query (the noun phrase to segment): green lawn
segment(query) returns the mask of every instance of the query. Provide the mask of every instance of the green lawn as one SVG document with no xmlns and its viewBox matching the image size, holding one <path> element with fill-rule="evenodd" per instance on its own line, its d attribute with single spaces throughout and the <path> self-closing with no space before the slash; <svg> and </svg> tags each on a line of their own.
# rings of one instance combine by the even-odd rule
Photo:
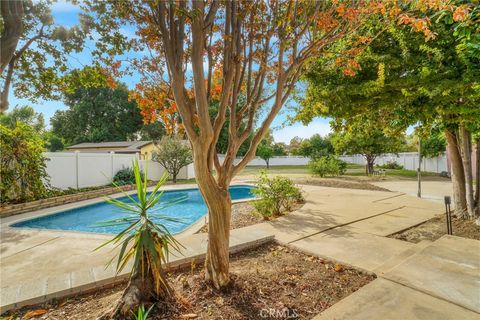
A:
<svg viewBox="0 0 480 320">
<path fill-rule="evenodd" d="M 268 174 L 277 175 L 296 176 L 294 177 L 306 176 L 310 177 L 311 173 L 306 165 L 295 165 L 291 166 L 271 166 L 269 170 L 264 166 L 250 166 L 245 168 L 238 176 L 253 176 L 258 175 L 260 170 L 266 170 Z M 416 170 L 396 169 L 384 169 L 387 177 L 412 178 L 412 179 L 416 178 L 417 174 Z M 367 178 L 365 175 L 365 166 L 357 164 L 347 164 L 347 171 L 345 176 L 358 177 L 363 177 Z M 422 172 L 422 176 L 438 176 L 438 173 L 426 172 Z"/>
<path fill-rule="evenodd" d="M 192 178 L 188 179 L 177 179 L 177 184 L 196 184 L 196 180 L 195 178 Z M 167 183 L 167 185 L 172 185 L 173 183 L 170 179 Z"/>
<path fill-rule="evenodd" d="M 268 169 L 264 166 L 250 166 L 243 169 L 239 176 L 248 176 L 260 174 L 259 173 L 260 170 L 266 170 L 269 174 L 288 175 L 292 174 L 297 175 L 303 175 L 310 174 L 307 166 L 303 165 L 295 165 L 291 166 L 272 166 Z"/>
</svg>

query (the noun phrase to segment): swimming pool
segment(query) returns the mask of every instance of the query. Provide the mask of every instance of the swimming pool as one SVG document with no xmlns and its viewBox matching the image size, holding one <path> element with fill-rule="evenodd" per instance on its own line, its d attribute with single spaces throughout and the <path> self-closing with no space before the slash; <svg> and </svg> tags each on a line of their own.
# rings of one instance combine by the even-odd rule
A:
<svg viewBox="0 0 480 320">
<path fill-rule="evenodd" d="M 94 204 L 80 207 L 52 214 L 15 223 L 10 227 L 25 228 L 33 228 L 88 232 L 111 234 L 116 234 L 125 228 L 125 225 L 107 226 L 101 226 L 100 223 L 110 220 L 125 217 L 125 211 L 113 205 L 106 202 L 102 202 Z M 195 188 L 188 189 L 165 191 L 163 196 L 161 202 L 176 199 L 180 197 L 185 198 L 185 201 L 163 209 L 155 213 L 155 207 L 149 212 L 177 218 L 182 222 L 161 221 L 168 229 L 173 234 L 177 234 L 183 231 L 206 214 L 207 208 L 199 190 Z M 255 197 L 252 192 L 253 187 L 242 185 L 240 186 L 231 186 L 229 189 L 232 200 L 238 200 L 251 198 Z M 120 197 L 121 200 L 126 201 L 128 197 Z"/>
</svg>

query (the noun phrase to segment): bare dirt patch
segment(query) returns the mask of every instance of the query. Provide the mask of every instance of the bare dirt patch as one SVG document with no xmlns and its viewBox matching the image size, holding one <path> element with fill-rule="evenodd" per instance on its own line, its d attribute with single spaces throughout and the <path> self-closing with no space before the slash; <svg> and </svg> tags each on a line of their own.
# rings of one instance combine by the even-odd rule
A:
<svg viewBox="0 0 480 320">
<path fill-rule="evenodd" d="M 345 178 L 347 179 L 325 178 L 318 178 L 312 177 L 310 178 L 304 178 L 294 179 L 294 183 L 298 184 L 313 185 L 318 186 L 339 188 L 358 189 L 364 190 L 381 191 L 390 191 L 388 189 L 376 186 L 365 181 L 358 179 L 351 179 Z"/>
<path fill-rule="evenodd" d="M 149 319 L 277 319 L 284 318 L 310 319 L 327 308 L 373 280 L 374 276 L 365 274 L 355 270 L 272 243 L 234 256 L 231 261 L 232 282 L 229 288 L 221 292 L 211 288 L 205 280 L 201 271 L 197 269 L 173 273 L 168 277 L 178 292 L 191 303 L 191 308 L 172 308 L 161 314 L 154 308 Z M 94 319 L 108 310 L 120 295 L 123 286 L 118 286 L 110 289 L 39 307 L 20 310 L 12 314 L 12 318 L 20 317 L 33 310 L 43 309 L 47 312 L 40 318 L 45 319 Z"/>
<path fill-rule="evenodd" d="M 429 240 L 433 241 L 438 239 L 447 233 L 446 220 L 445 215 L 439 215 L 417 226 L 396 234 L 390 236 L 390 237 L 410 242 L 417 243 L 423 240 Z M 457 219 L 456 217 L 452 217 L 452 225 L 453 235 L 466 238 L 480 240 L 480 226 L 476 225 L 474 220 L 467 220 Z"/>
</svg>

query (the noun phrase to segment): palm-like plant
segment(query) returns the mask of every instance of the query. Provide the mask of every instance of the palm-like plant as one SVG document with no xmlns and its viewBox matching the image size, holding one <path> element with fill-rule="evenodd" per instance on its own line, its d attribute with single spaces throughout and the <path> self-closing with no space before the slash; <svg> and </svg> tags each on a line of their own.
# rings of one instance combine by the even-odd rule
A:
<svg viewBox="0 0 480 320">
<path fill-rule="evenodd" d="M 128 285 L 116 306 L 105 318 L 128 317 L 144 303 L 151 302 L 154 298 L 168 300 L 174 297 L 174 291 L 168 283 L 164 271 L 164 264 L 168 262 L 170 248 L 180 251 L 181 245 L 171 234 L 165 225 L 151 220 L 178 222 L 180 220 L 155 213 L 167 207 L 183 201 L 183 198 L 163 202 L 159 202 L 163 194 L 160 188 L 166 181 L 167 175 L 163 176 L 151 193 L 147 193 L 147 169 L 143 177 L 143 182 L 141 172 L 137 160 L 133 164 L 137 192 L 137 199 L 123 192 L 128 200 L 124 201 L 108 197 L 106 201 L 124 210 L 127 216 L 106 222 L 101 226 L 115 226 L 122 225 L 126 227 L 113 238 L 97 248 L 98 249 L 112 243 L 120 252 L 110 260 L 109 265 L 117 258 L 117 274 L 121 272 L 129 263 L 133 262 Z"/>
</svg>

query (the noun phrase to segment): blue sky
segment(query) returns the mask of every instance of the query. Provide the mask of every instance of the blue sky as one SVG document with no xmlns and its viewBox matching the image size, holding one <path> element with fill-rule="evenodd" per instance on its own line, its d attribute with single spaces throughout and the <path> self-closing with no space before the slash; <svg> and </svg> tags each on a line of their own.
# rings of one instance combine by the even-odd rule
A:
<svg viewBox="0 0 480 320">
<path fill-rule="evenodd" d="M 302 138 L 307 138 L 315 134 L 327 135 L 330 132 L 329 119 L 316 119 L 307 126 L 300 124 L 296 124 L 288 126 L 282 126 L 286 119 L 288 112 L 284 111 L 276 118 L 272 126 L 274 139 L 278 142 L 289 142 L 291 138 L 298 136 Z M 45 101 L 41 100 L 34 103 L 24 99 L 15 98 L 13 94 L 13 90 L 10 90 L 10 109 L 17 105 L 31 105 L 37 112 L 41 112 L 44 116 L 48 125 L 50 119 L 57 110 L 63 110 L 67 108 L 62 101 Z M 60 24 L 69 27 L 78 23 L 78 14 L 81 10 L 76 6 L 63 0 L 61 0 L 53 4 L 52 11 L 56 24 Z M 69 63 L 72 68 L 80 68 L 84 65 L 89 65 L 91 62 L 90 47 L 93 43 L 87 43 L 86 48 L 82 53 L 76 54 L 72 54 Z M 124 82 L 132 89 L 135 84 L 135 78 L 129 77 L 120 79 Z M 286 110 L 288 106 L 283 109 Z"/>
</svg>

